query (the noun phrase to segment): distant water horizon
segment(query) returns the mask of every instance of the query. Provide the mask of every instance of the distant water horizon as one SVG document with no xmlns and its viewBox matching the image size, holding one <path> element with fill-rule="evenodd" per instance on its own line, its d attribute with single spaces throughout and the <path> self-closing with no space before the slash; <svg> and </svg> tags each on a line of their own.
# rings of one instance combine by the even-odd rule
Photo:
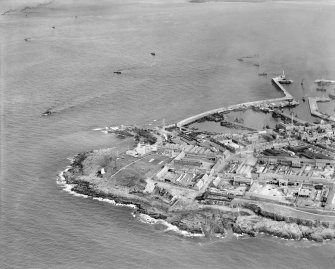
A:
<svg viewBox="0 0 335 269">
<path fill-rule="evenodd" d="M 57 0 L 51 1 L 6 0 L 1 3 L 0 13 L 12 8 L 14 12 L 0 16 L 1 60 L 1 179 L 0 268 L 7 268 L 265 268 L 335 268 L 335 241 L 317 242 L 285 240 L 266 235 L 253 238 L 230 235 L 224 238 L 186 237 L 171 227 L 132 215 L 133 209 L 93 199 L 74 196 L 65 191 L 57 181 L 58 176 L 69 164 L 68 158 L 80 152 L 107 147 L 126 147 L 126 142 L 93 130 L 98 127 L 121 125 L 153 126 L 162 122 L 173 123 L 192 115 L 211 109 L 248 101 L 279 97 L 281 93 L 271 85 L 271 77 L 285 72 L 295 82 L 286 88 L 299 102 L 303 96 L 316 96 L 314 80 L 320 78 L 335 79 L 335 60 L 334 43 L 335 7 L 333 1 L 314 2 L 310 1 L 250 1 L 240 2 L 226 1 L 198 3 L 177 0 L 173 1 L 156 0 L 74 1 Z M 313 120 L 306 101 L 295 111 L 301 118 Z M 322 108 L 334 114 L 334 100 Z M 46 117 L 40 115 L 49 108 L 56 113 Z M 268 72 L 268 77 L 257 76 L 261 72 Z M 236 59 L 249 56 L 244 63 Z M 113 73 L 122 70 L 121 76 Z M 299 84 L 304 79 L 304 88 Z"/>
</svg>

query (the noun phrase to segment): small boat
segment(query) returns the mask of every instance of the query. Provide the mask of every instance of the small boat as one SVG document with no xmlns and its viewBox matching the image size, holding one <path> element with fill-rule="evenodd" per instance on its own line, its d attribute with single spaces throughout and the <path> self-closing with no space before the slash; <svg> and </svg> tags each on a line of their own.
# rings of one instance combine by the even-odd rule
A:
<svg viewBox="0 0 335 269">
<path fill-rule="evenodd" d="M 280 80 L 279 83 L 284 84 L 290 84 L 294 81 L 290 80 Z"/>
<path fill-rule="evenodd" d="M 122 72 L 120 71 L 114 71 L 114 74 L 122 74 Z"/>
<path fill-rule="evenodd" d="M 243 58 L 238 58 L 237 60 L 241 62 L 243 62 Z"/>
<path fill-rule="evenodd" d="M 302 98 L 303 102 L 305 102 L 305 97 Z"/>
<path fill-rule="evenodd" d="M 42 116 L 48 116 L 52 114 L 52 113 L 49 109 L 47 110 L 43 113 L 42 112 Z"/>
<path fill-rule="evenodd" d="M 267 73 L 265 72 L 261 72 L 263 73 L 258 73 L 258 76 L 267 76 Z"/>
<path fill-rule="evenodd" d="M 157 55 L 154 53 L 156 52 L 154 52 L 149 53 L 153 56 Z"/>
<path fill-rule="evenodd" d="M 315 89 L 318 91 L 326 91 L 326 89 L 322 87 L 319 87 Z"/>
<path fill-rule="evenodd" d="M 30 39 L 31 38 L 25 38 L 24 41 L 28 42 Z"/>
<path fill-rule="evenodd" d="M 52 25 L 52 29 L 55 29 L 57 27 L 53 26 Z"/>
<path fill-rule="evenodd" d="M 254 63 L 253 65 L 257 67 L 261 66 L 260 65 L 259 63 Z"/>
</svg>

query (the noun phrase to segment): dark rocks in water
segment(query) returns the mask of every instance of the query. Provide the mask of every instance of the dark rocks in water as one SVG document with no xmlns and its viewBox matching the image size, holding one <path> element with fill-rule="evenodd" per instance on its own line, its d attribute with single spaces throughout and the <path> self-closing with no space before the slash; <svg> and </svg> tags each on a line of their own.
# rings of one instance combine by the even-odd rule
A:
<svg viewBox="0 0 335 269">
<path fill-rule="evenodd" d="M 82 194 L 90 196 L 93 196 L 95 194 L 90 185 L 90 183 L 82 181 L 83 182 L 77 182 L 77 183 L 71 190 L 76 192 Z"/>
<path fill-rule="evenodd" d="M 225 235 L 227 231 L 231 229 L 235 219 L 232 212 L 227 212 L 210 209 L 203 209 L 199 210 L 186 212 L 185 211 L 179 212 L 176 211 L 168 214 L 168 218 L 166 220 L 170 223 L 178 227 L 182 230 L 187 231 L 194 234 L 204 234 L 207 238 L 214 234 L 218 234 Z"/>
<path fill-rule="evenodd" d="M 254 237 L 258 233 L 264 233 L 276 236 L 283 238 L 291 239 L 295 239 L 299 240 L 303 238 L 303 234 L 299 227 L 297 223 L 287 223 L 283 221 L 276 221 L 264 218 L 257 216 L 243 216 L 245 217 L 239 216 L 233 226 L 233 231 L 237 233 L 244 233 Z"/>
<path fill-rule="evenodd" d="M 127 137 L 133 137 L 134 135 L 128 131 L 124 130 L 112 130 L 107 132 L 114 133 L 115 133 L 117 138 L 121 139 L 125 139 Z"/>
<path fill-rule="evenodd" d="M 124 139 L 127 137 L 125 135 L 121 134 L 117 134 L 116 137 L 120 139 Z"/>
</svg>

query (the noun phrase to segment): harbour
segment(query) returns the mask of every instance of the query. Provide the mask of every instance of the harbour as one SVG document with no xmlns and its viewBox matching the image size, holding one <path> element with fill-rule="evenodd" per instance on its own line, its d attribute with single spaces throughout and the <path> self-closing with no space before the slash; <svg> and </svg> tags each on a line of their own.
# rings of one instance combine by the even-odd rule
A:
<svg viewBox="0 0 335 269">
<path fill-rule="evenodd" d="M 239 104 L 226 107 L 219 108 L 211 110 L 198 114 L 182 120 L 175 124 L 179 127 L 189 124 L 201 118 L 217 113 L 223 113 L 243 109 L 243 110 L 251 108 L 256 108 L 265 111 L 272 110 L 276 108 L 283 108 L 289 106 L 295 106 L 299 104 L 299 102 L 295 100 L 291 94 L 282 86 L 280 82 L 282 78 L 281 76 L 272 78 L 273 83 L 284 95 L 284 97 L 279 97 L 279 98 L 263 100 L 257 101 L 247 102 Z M 174 125 L 172 123 L 169 127 Z"/>
</svg>

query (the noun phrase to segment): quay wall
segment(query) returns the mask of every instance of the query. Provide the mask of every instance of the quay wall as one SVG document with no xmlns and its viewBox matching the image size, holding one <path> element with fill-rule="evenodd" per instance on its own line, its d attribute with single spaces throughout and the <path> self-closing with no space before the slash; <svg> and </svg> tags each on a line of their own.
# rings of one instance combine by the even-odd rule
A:
<svg viewBox="0 0 335 269">
<path fill-rule="evenodd" d="M 309 101 L 310 111 L 312 115 L 326 120 L 330 120 L 334 122 L 335 121 L 335 117 L 333 117 L 328 115 L 322 114 L 324 113 L 319 112 L 317 102 L 329 102 L 330 100 L 330 98 L 324 97 L 309 97 L 308 99 Z"/>
<path fill-rule="evenodd" d="M 292 115 L 290 115 L 280 112 L 282 111 L 276 110 L 274 112 L 282 117 L 283 117 L 290 120 L 292 119 Z M 299 123 L 303 125 L 309 122 L 300 119 L 294 116 L 293 117 L 293 121 Z"/>
<path fill-rule="evenodd" d="M 282 86 L 283 85 L 279 83 L 279 81 L 280 77 L 274 77 L 276 78 L 272 78 L 272 82 L 276 85 L 276 87 L 282 91 L 285 95 L 287 97 L 289 97 L 293 99 L 292 95 Z"/>
</svg>

